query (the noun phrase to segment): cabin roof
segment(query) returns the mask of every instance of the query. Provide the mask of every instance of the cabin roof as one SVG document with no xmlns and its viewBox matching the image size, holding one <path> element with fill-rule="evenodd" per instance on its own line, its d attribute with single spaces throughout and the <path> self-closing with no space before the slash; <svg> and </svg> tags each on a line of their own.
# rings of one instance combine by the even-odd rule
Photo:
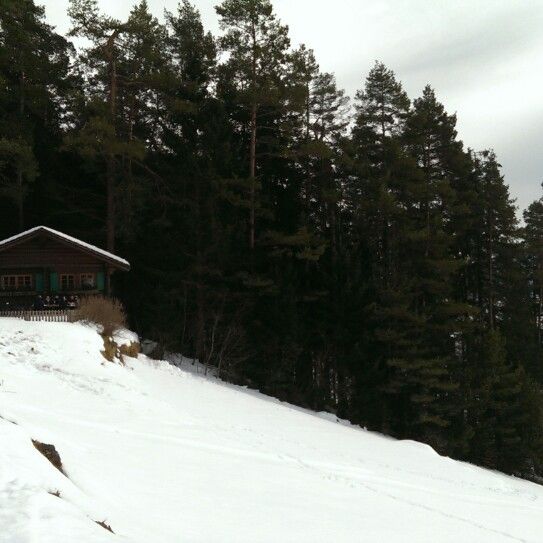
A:
<svg viewBox="0 0 543 543">
<path fill-rule="evenodd" d="M 130 265 L 128 261 L 110 252 L 48 227 L 44 226 L 37 226 L 13 236 L 0 241 L 0 252 L 12 246 L 28 240 L 42 233 L 52 238 L 80 249 L 85 252 L 92 254 L 101 259 L 115 265 L 126 272 L 130 269 Z"/>
</svg>

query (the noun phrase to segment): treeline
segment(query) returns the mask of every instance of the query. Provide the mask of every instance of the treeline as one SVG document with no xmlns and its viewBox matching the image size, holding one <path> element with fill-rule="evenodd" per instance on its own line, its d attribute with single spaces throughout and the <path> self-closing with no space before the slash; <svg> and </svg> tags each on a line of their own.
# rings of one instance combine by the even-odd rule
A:
<svg viewBox="0 0 543 543">
<path fill-rule="evenodd" d="M 322 72 L 310 48 L 291 46 L 287 28 L 276 18 L 269 0 L 224 0 L 217 8 L 222 30 L 220 38 L 205 31 L 196 8 L 186 0 L 161 23 L 141 0 L 123 22 L 102 14 L 93 0 L 71 0 L 72 31 L 67 38 L 57 35 L 33 0 L 2 0 L 0 7 L 0 233 L 3 237 L 35 224 L 46 224 L 113 250 L 131 260 L 133 271 L 117 278 L 116 290 L 127 306 L 135 329 L 170 350 L 180 351 L 218 369 L 222 376 L 298 404 L 333 412 L 363 426 L 399 437 L 421 440 L 454 457 L 533 478 L 543 474 L 542 398 L 543 200 L 535 201 L 525 212 L 521 226 L 494 152 L 466 149 L 456 135 L 456 116 L 447 113 L 430 85 L 412 102 L 391 70 L 377 61 L 351 104 L 331 73 Z M 77 38 L 78 50 L 68 41 Z"/>
</svg>

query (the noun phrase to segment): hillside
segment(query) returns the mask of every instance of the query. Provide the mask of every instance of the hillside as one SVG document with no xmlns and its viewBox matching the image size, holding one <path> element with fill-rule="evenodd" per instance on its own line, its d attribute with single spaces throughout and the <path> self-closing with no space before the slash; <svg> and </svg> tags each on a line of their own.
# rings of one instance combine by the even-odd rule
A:
<svg viewBox="0 0 543 543">
<path fill-rule="evenodd" d="M 224 542 L 463 542 L 540 541 L 543 528 L 543 487 L 439 456 L 428 447 L 414 442 L 400 442 L 351 426 L 328 415 L 311 413 L 260 394 L 142 357 L 127 360 L 126 366 L 105 362 L 101 355 L 102 339 L 92 329 L 75 324 L 30 323 L 13 319 L 0 320 L 0 543 L 47 542 L 61 543 L 126 541 L 131 543 Z M 31 438 L 57 447 L 67 476 L 62 475 L 32 445 Z M 94 522 L 103 521 L 113 529 L 114 535 Z"/>
</svg>

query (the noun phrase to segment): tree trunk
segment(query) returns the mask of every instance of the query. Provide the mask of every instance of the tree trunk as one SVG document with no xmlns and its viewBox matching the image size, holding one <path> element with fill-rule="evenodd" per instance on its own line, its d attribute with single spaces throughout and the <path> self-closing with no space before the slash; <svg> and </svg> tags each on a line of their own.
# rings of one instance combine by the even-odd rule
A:
<svg viewBox="0 0 543 543">
<path fill-rule="evenodd" d="M 491 330 L 495 329 L 494 328 L 494 291 L 493 262 L 492 258 L 493 254 L 493 240 L 492 225 L 490 225 L 489 240 L 488 260 L 489 272 L 489 325 Z"/>
<path fill-rule="evenodd" d="M 114 252 L 115 248 L 115 212 L 116 214 L 115 205 L 115 160 L 113 155 L 109 154 L 107 159 L 106 182 L 107 203 L 106 220 L 107 239 L 106 246 L 108 251 Z"/>
<path fill-rule="evenodd" d="M 18 226 L 20 231 L 22 232 L 24 228 L 24 195 L 23 176 L 20 164 L 17 170 L 17 192 L 18 222 Z"/>
<path fill-rule="evenodd" d="M 311 211 L 310 204 L 311 206 L 311 160 L 308 152 L 306 155 L 306 170 L 305 189 L 304 194 L 305 202 L 306 218 L 309 218 Z M 305 113 L 306 119 L 305 143 L 309 145 L 310 137 L 311 109 L 311 92 L 310 85 L 307 83 L 306 88 L 307 97 L 306 102 L 306 109 Z"/>
<path fill-rule="evenodd" d="M 252 98 L 251 96 L 250 141 L 249 174 L 250 182 L 250 206 L 249 229 L 249 246 L 252 251 L 255 246 L 255 230 L 256 214 L 255 210 L 256 202 L 256 153 L 257 131 L 257 109 L 258 107 L 256 94 L 257 82 L 257 60 L 258 56 L 257 49 L 257 35 L 256 22 L 253 21 L 251 32 L 252 37 L 251 82 Z"/>
<path fill-rule="evenodd" d="M 17 200 L 18 216 L 18 225 L 21 232 L 24 228 L 24 182 L 21 163 L 17 167 L 17 192 L 18 196 Z M 25 80 L 26 78 L 24 70 L 20 75 L 20 93 L 19 110 L 21 121 L 21 125 L 24 126 L 23 123 L 25 112 Z"/>
<path fill-rule="evenodd" d="M 255 242 L 255 216 L 256 194 L 256 128 L 257 108 L 256 103 L 253 103 L 251 110 L 251 131 L 250 154 L 249 177 L 250 175 L 250 216 L 249 220 L 250 238 L 250 248 L 254 250 Z"/>
<path fill-rule="evenodd" d="M 424 165 L 426 172 L 426 203 L 425 201 L 426 209 L 426 244 L 425 255 L 428 259 L 430 251 L 431 235 L 430 219 L 431 181 L 430 161 L 430 157 L 429 144 L 425 145 L 424 158 Z"/>
<path fill-rule="evenodd" d="M 196 356 L 201 363 L 205 363 L 206 359 L 205 346 L 205 332 L 206 334 L 204 299 L 202 285 L 198 284 L 196 288 L 196 326 L 195 349 Z"/>
<path fill-rule="evenodd" d="M 540 282 L 539 288 L 538 305 L 538 315 L 537 319 L 538 335 L 538 349 L 541 349 L 542 329 L 541 331 L 543 312 L 543 286 Z M 541 277 L 541 270 L 538 275 Z"/>
<path fill-rule="evenodd" d="M 116 213 L 115 196 L 116 189 L 115 172 L 115 158 L 112 152 L 109 152 L 107 157 L 106 174 L 106 196 L 107 200 L 106 219 L 106 227 L 107 233 L 106 238 L 106 244 L 107 250 L 113 252 L 115 249 L 115 240 L 116 222 L 115 217 Z M 117 76 L 115 56 L 114 51 L 115 39 L 119 33 L 118 29 L 109 38 L 106 45 L 106 54 L 109 64 L 110 77 L 109 90 L 109 107 L 110 121 L 113 133 L 113 139 L 116 139 L 116 114 L 117 92 Z"/>
</svg>

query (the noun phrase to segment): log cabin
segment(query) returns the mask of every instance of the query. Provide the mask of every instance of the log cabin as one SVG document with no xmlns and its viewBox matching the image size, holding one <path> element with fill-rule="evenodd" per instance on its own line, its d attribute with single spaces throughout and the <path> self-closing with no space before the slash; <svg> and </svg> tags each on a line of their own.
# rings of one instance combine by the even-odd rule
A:
<svg viewBox="0 0 543 543">
<path fill-rule="evenodd" d="M 24 305 L 24 301 L 43 294 L 73 295 L 102 294 L 109 295 L 111 288 L 111 275 L 116 271 L 129 271 L 131 265 L 125 259 L 73 237 L 44 226 L 39 226 L 0 241 L 0 300 L 6 305 Z"/>
</svg>

